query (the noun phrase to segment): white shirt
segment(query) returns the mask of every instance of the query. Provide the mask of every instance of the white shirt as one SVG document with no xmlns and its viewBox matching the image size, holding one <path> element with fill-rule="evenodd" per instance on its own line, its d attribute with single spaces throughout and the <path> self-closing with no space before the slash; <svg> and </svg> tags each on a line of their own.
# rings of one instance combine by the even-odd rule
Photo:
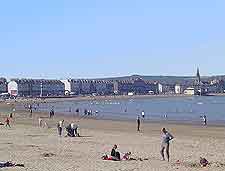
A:
<svg viewBox="0 0 225 171">
<path fill-rule="evenodd" d="M 59 127 L 61 127 L 62 129 L 63 125 L 63 121 L 59 121 Z"/>
<path fill-rule="evenodd" d="M 71 123 L 71 128 L 74 129 L 78 128 L 78 127 L 75 123 Z"/>
</svg>

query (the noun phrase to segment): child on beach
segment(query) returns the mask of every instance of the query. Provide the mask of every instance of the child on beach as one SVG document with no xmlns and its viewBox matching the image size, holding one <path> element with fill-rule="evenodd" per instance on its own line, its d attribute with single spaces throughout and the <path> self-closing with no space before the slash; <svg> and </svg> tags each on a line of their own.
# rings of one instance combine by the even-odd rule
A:
<svg viewBox="0 0 225 171">
<path fill-rule="evenodd" d="M 11 128 L 10 123 L 10 121 L 8 117 L 7 117 L 5 121 L 6 125 L 4 126 Z"/>
</svg>

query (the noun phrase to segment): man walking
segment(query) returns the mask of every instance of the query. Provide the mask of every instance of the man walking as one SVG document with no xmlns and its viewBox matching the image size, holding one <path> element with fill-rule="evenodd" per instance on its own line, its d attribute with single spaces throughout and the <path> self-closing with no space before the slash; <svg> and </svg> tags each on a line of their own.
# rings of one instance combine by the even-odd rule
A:
<svg viewBox="0 0 225 171">
<path fill-rule="evenodd" d="M 59 121 L 57 125 L 58 131 L 59 136 L 62 136 L 62 133 L 64 120 L 60 120 L 62 121 Z"/>
<path fill-rule="evenodd" d="M 145 118 L 145 114 L 144 109 L 141 113 L 143 120 Z"/>
<path fill-rule="evenodd" d="M 140 118 L 141 117 L 137 116 L 137 131 L 140 132 Z"/>
<path fill-rule="evenodd" d="M 169 149 L 169 145 L 171 140 L 175 138 L 165 129 L 167 128 L 162 128 L 161 133 L 162 131 L 161 139 L 162 137 L 161 147 L 161 151 L 160 151 L 162 158 L 163 161 L 165 161 L 164 152 L 166 149 L 166 156 L 169 163 L 170 158 Z"/>
</svg>

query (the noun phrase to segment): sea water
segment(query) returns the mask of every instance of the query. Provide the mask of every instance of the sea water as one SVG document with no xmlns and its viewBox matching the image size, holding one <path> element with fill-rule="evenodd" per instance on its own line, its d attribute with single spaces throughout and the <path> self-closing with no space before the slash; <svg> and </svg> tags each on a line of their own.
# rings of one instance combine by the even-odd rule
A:
<svg viewBox="0 0 225 171">
<path fill-rule="evenodd" d="M 201 116 L 206 115 L 209 123 L 214 123 L 225 124 L 225 97 L 221 96 L 192 96 L 190 97 L 160 97 L 138 98 L 120 99 L 102 100 L 72 101 L 63 101 L 51 103 L 44 103 L 39 105 L 38 110 L 40 111 L 49 112 L 53 108 L 55 111 L 55 113 L 61 113 L 71 115 L 76 115 L 76 109 L 79 109 L 81 117 L 84 113 L 84 110 L 91 110 L 93 115 L 97 119 L 105 119 L 128 120 L 136 120 L 137 116 L 140 115 L 143 110 L 145 113 L 145 121 L 171 121 L 182 122 L 197 123 L 202 121 Z"/>
</svg>

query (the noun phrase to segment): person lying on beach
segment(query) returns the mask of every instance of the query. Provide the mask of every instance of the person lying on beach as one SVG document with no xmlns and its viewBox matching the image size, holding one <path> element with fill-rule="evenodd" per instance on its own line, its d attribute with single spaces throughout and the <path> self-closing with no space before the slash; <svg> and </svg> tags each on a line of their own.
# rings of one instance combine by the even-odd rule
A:
<svg viewBox="0 0 225 171">
<path fill-rule="evenodd" d="M 210 163 L 204 158 L 200 157 L 200 163 L 201 167 L 205 167 Z"/>
<path fill-rule="evenodd" d="M 21 167 L 25 167 L 24 164 L 17 164 L 10 162 L 4 162 L 0 161 L 0 168 L 11 167 L 17 167 L 15 166 Z"/>
<path fill-rule="evenodd" d="M 146 157 L 145 159 L 139 158 L 132 158 L 131 156 L 131 152 L 129 152 L 125 153 L 125 155 L 121 158 L 123 159 L 119 160 L 111 156 L 105 155 L 107 154 L 103 155 L 102 159 L 104 160 L 119 161 L 141 161 L 148 160 Z"/>
<path fill-rule="evenodd" d="M 126 152 L 122 159 L 123 160 L 125 161 L 132 160 L 131 156 L 131 152 L 128 152 L 127 154 Z"/>
</svg>

